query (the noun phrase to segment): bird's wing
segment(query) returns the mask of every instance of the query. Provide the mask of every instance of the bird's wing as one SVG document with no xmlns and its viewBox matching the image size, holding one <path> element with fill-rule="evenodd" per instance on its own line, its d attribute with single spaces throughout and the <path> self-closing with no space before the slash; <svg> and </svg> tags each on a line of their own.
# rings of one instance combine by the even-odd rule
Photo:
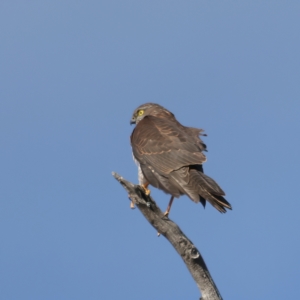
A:
<svg viewBox="0 0 300 300">
<path fill-rule="evenodd" d="M 185 131 L 178 123 L 170 120 L 151 116 L 147 116 L 138 123 L 131 136 L 131 143 L 133 150 L 134 157 L 139 161 L 141 165 L 146 165 L 153 169 L 160 174 L 167 174 L 184 166 L 199 164 L 201 164 L 207 160 L 201 149 L 196 141 L 195 137 L 188 134 Z"/>
</svg>

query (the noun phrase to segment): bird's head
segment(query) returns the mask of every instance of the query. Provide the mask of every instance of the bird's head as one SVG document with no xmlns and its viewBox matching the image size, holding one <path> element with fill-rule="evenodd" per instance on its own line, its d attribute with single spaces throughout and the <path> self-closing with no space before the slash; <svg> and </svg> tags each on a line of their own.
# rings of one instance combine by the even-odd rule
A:
<svg viewBox="0 0 300 300">
<path fill-rule="evenodd" d="M 132 117 L 130 121 L 130 124 L 138 124 L 143 118 L 147 116 L 164 117 L 168 116 L 169 117 L 174 118 L 174 115 L 166 109 L 160 105 L 159 104 L 151 103 L 147 103 L 139 106 L 139 107 L 134 110 Z"/>
</svg>

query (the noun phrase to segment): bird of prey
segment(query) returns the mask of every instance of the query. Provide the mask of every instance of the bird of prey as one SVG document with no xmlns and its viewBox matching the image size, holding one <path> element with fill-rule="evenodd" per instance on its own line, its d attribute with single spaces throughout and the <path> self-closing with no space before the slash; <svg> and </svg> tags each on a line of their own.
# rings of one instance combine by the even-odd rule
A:
<svg viewBox="0 0 300 300">
<path fill-rule="evenodd" d="M 139 183 L 144 189 L 147 195 L 151 192 L 147 188 L 149 184 L 171 195 L 170 202 L 164 215 L 168 216 L 174 197 L 178 198 L 182 195 L 186 195 L 196 203 L 201 202 L 205 208 L 206 200 L 221 213 L 225 213 L 226 209 L 232 209 L 230 203 L 223 197 L 225 193 L 214 180 L 203 173 L 203 168 L 202 164 L 206 161 L 206 156 L 202 153 L 206 150 L 206 146 L 198 135 L 204 135 L 202 129 L 193 128 L 184 126 L 178 122 L 172 113 L 160 105 L 153 103 L 147 103 L 140 106 L 134 110 L 130 123 L 136 125 L 131 135 L 131 144 L 133 152 L 133 156 L 138 166 L 138 173 Z M 130 207 L 134 207 L 133 202 Z"/>
</svg>

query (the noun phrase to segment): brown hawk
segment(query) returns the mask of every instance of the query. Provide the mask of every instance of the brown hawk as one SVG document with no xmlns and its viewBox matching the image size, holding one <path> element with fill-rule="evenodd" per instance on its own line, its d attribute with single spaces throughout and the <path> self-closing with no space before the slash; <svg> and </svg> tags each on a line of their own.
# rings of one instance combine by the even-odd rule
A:
<svg viewBox="0 0 300 300">
<path fill-rule="evenodd" d="M 144 188 L 147 194 L 151 193 L 147 188 L 149 184 L 171 195 L 170 203 L 164 215 L 168 215 L 174 198 L 182 195 L 186 195 L 196 203 L 201 202 L 204 207 L 207 201 L 219 211 L 224 214 L 226 209 L 232 209 L 230 203 L 223 197 L 225 193 L 214 180 L 204 174 L 202 165 L 206 160 L 206 156 L 202 153 L 206 150 L 206 146 L 198 136 L 203 134 L 203 130 L 190 127 L 186 127 L 180 124 L 172 113 L 160 105 L 152 103 L 147 103 L 138 107 L 134 112 L 130 122 L 132 124 L 136 124 L 131 136 L 131 144 L 134 158 L 138 165 L 138 172 L 139 182 Z"/>
</svg>

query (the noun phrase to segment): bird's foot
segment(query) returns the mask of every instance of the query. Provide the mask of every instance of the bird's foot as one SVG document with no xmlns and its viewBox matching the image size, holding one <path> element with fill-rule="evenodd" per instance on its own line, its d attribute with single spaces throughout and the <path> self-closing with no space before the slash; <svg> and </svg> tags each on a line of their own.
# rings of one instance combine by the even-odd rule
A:
<svg viewBox="0 0 300 300">
<path fill-rule="evenodd" d="M 135 205 L 133 201 L 130 202 L 130 207 L 131 209 L 135 209 Z"/>
<path fill-rule="evenodd" d="M 163 216 L 168 218 L 170 211 L 174 198 L 174 196 L 172 196 L 170 200 L 167 208 L 164 214 L 165 215 Z"/>
<path fill-rule="evenodd" d="M 149 196 L 151 192 L 147 187 L 148 187 L 149 183 L 145 184 L 143 184 L 141 185 L 146 195 Z"/>
</svg>

